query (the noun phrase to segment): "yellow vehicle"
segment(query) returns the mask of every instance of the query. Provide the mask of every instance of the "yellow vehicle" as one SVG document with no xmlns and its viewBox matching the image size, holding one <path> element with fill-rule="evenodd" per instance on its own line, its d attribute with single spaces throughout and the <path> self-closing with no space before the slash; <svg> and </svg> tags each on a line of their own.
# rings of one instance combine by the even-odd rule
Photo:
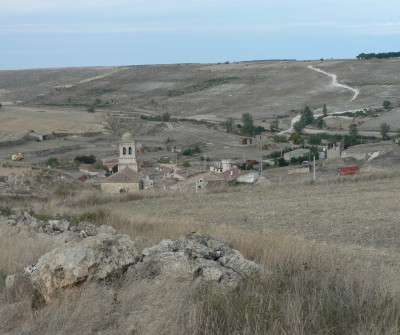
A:
<svg viewBox="0 0 400 335">
<path fill-rule="evenodd" d="M 17 153 L 19 154 L 12 155 L 12 160 L 15 161 L 19 161 L 24 159 L 24 157 L 22 153 Z"/>
</svg>

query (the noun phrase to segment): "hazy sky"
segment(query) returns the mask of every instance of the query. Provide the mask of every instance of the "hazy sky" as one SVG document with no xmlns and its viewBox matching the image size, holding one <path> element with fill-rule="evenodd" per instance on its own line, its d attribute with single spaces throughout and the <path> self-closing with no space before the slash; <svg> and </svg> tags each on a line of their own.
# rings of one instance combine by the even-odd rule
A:
<svg viewBox="0 0 400 335">
<path fill-rule="evenodd" d="M 197 0 L 129 0 L 0 0 L 0 69 L 109 65 L 160 64 L 174 63 L 239 61 L 244 60 L 278 59 L 355 58 L 360 52 L 377 52 L 400 51 L 400 0 L 263 0 Z"/>
</svg>

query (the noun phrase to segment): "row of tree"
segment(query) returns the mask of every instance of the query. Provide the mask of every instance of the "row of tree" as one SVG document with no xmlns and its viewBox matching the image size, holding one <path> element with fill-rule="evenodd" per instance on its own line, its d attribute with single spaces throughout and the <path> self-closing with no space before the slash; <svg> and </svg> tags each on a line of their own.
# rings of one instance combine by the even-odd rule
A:
<svg viewBox="0 0 400 335">
<path fill-rule="evenodd" d="M 400 57 L 400 52 L 389 52 L 385 53 L 362 53 L 355 57 L 358 59 L 378 59 L 391 58 L 395 58 Z"/>
</svg>

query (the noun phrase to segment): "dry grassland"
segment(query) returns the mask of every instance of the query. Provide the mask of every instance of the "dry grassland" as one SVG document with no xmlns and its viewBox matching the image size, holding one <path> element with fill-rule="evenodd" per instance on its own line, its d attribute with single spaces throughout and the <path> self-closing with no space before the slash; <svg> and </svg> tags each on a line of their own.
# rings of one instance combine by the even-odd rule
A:
<svg viewBox="0 0 400 335">
<path fill-rule="evenodd" d="M 155 244 L 164 238 L 174 238 L 194 230 L 212 235 L 273 271 L 271 275 L 248 282 L 245 289 L 226 294 L 211 287 L 190 286 L 177 282 L 143 282 L 134 284 L 127 278 L 96 284 L 87 284 L 66 294 L 58 300 L 40 309 L 31 309 L 29 288 L 11 295 L 0 292 L 0 333 L 20 334 L 70 334 L 78 331 L 83 334 L 273 334 L 398 334 L 400 322 L 399 270 L 398 263 L 400 228 L 396 226 L 398 221 L 399 176 L 396 172 L 366 177 L 334 178 L 322 184 L 311 184 L 307 181 L 254 187 L 236 187 L 197 195 L 179 194 L 140 194 L 111 198 L 84 192 L 76 198 L 52 198 L 45 201 L 29 202 L 25 199 L 8 201 L 23 207 L 29 207 L 39 214 L 68 214 L 73 216 L 84 215 L 95 223 L 113 225 L 120 232 L 132 236 L 140 248 Z M 3 235 L 1 239 L 0 268 L 4 273 L 11 273 L 31 262 L 53 246 L 35 236 Z"/>
</svg>

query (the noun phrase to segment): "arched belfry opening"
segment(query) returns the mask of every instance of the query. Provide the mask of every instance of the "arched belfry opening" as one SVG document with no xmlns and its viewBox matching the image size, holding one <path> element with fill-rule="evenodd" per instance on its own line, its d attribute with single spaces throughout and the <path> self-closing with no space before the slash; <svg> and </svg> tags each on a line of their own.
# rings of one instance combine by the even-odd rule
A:
<svg viewBox="0 0 400 335">
<path fill-rule="evenodd" d="M 131 133 L 125 133 L 122 137 L 119 146 L 119 153 L 118 170 L 120 171 L 125 168 L 128 167 L 135 171 L 139 170 L 137 161 L 136 156 L 136 144 L 134 139 Z"/>
</svg>

